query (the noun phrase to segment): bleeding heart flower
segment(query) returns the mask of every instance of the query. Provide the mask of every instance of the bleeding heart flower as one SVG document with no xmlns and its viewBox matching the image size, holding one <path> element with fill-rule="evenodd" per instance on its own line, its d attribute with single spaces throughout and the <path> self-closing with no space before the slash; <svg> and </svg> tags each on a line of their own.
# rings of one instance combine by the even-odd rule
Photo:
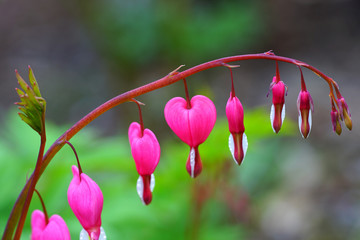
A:
<svg viewBox="0 0 360 240">
<path fill-rule="evenodd" d="M 307 90 L 301 90 L 298 97 L 297 102 L 297 106 L 299 115 L 298 120 L 299 125 L 299 129 L 301 133 L 303 138 L 308 138 L 306 137 L 310 134 L 312 123 L 312 119 L 313 105 L 313 101 L 310 94 Z"/>
<path fill-rule="evenodd" d="M 285 118 L 285 100 L 286 86 L 283 82 L 283 81 L 278 80 L 276 76 L 274 76 L 270 88 L 272 91 L 272 104 L 270 114 L 270 119 L 272 127 L 274 132 L 277 133 L 280 131 L 282 124 Z"/>
<path fill-rule="evenodd" d="M 169 126 L 181 140 L 190 146 L 190 153 L 187 161 L 186 168 L 191 177 L 195 177 L 199 175 L 202 169 L 202 165 L 198 148 L 198 146 L 206 140 L 214 126 L 216 119 L 216 109 L 212 101 L 208 98 L 198 94 L 191 99 L 189 109 L 187 106 L 187 101 L 180 97 L 176 97 L 170 100 L 166 105 L 164 111 L 165 119 Z"/>
<path fill-rule="evenodd" d="M 70 240 L 70 234 L 67 226 L 64 220 L 58 215 L 53 215 L 48 221 L 48 223 L 46 223 L 45 214 L 39 210 L 35 210 L 32 214 L 31 219 L 31 225 L 32 231 L 31 236 L 31 240 Z"/>
<path fill-rule="evenodd" d="M 129 139 L 132 155 L 135 161 L 137 171 L 140 175 L 137 182 L 137 191 L 143 203 L 147 205 L 152 201 L 152 192 L 154 188 L 155 184 L 155 179 L 153 173 L 159 161 L 160 157 L 160 146 L 158 141 L 154 133 L 150 130 L 146 129 L 142 132 L 140 124 L 134 121 L 130 126 L 128 132 Z"/>
<path fill-rule="evenodd" d="M 70 184 L 67 192 L 69 205 L 77 218 L 92 240 L 97 240 L 99 239 L 101 223 L 101 214 L 103 206 L 103 195 L 98 185 L 89 177 L 83 173 L 79 174 L 79 170 L 76 166 L 72 166 L 73 178 Z"/>
<path fill-rule="evenodd" d="M 230 97 L 227 102 L 226 109 L 226 114 L 228 121 L 230 134 L 229 139 L 229 147 L 234 160 L 239 166 L 245 157 L 248 145 L 246 134 L 244 133 L 245 129 L 244 124 L 244 113 L 242 105 L 239 99 L 230 92 Z"/>
</svg>

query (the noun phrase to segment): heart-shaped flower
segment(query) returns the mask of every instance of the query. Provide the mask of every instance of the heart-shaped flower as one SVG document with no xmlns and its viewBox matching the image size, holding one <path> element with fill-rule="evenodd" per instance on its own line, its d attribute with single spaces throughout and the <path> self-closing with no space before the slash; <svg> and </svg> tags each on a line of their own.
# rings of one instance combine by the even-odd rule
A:
<svg viewBox="0 0 360 240">
<path fill-rule="evenodd" d="M 136 168 L 140 176 L 137 182 L 137 191 L 143 203 L 147 205 L 151 202 L 152 198 L 152 193 L 155 183 L 155 179 L 153 173 L 159 161 L 160 157 L 160 146 L 158 141 L 155 135 L 151 130 L 147 129 L 142 130 L 140 124 L 136 122 L 134 122 L 130 125 L 128 133 L 131 150 L 132 155 L 135 161 Z"/>
<path fill-rule="evenodd" d="M 202 167 L 200 156 L 198 150 L 198 146 L 206 140 L 213 128 L 216 121 L 216 108 L 212 101 L 207 97 L 200 95 L 195 95 L 190 101 L 190 107 L 186 106 L 188 105 L 186 100 L 180 97 L 176 97 L 170 100 L 166 105 L 164 111 L 165 119 L 169 126 L 181 140 L 190 146 L 190 152 L 186 167 L 191 177 L 195 177 L 200 174 Z"/>
<path fill-rule="evenodd" d="M 70 234 L 67 226 L 64 220 L 58 215 L 53 215 L 48 221 L 48 223 L 46 223 L 45 214 L 39 210 L 35 210 L 32 214 L 31 219 L 31 225 L 32 231 L 31 236 L 31 240 L 42 240 L 46 239 L 51 240 L 70 240 Z"/>
<path fill-rule="evenodd" d="M 83 173 L 79 174 L 79 170 L 76 166 L 72 166 L 73 178 L 70 184 L 67 192 L 69 205 L 82 226 L 88 233 L 91 239 L 92 240 L 97 240 L 100 234 L 101 220 L 101 214 L 103 206 L 103 195 L 98 185 L 89 177 Z"/>
</svg>

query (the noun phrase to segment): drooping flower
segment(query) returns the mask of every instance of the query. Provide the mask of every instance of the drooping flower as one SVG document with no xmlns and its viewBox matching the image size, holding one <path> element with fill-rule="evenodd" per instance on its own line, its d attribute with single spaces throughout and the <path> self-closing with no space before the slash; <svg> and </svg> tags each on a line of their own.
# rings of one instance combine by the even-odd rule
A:
<svg viewBox="0 0 360 240">
<path fill-rule="evenodd" d="M 155 179 L 153 173 L 159 161 L 160 157 L 160 146 L 158 141 L 155 135 L 151 130 L 147 129 L 142 130 L 141 126 L 138 122 L 133 122 L 130 126 L 128 132 L 129 139 L 131 150 L 132 155 L 135 161 L 137 171 L 140 175 L 137 182 L 137 191 L 142 202 L 147 206 L 152 200 L 152 192 L 154 188 L 155 184 Z"/>
<path fill-rule="evenodd" d="M 234 161 L 239 165 L 240 165 L 245 157 L 248 145 L 247 138 L 245 133 L 244 120 L 244 114 L 242 105 L 239 99 L 230 92 L 230 96 L 227 102 L 226 109 L 226 114 L 228 121 L 230 134 L 229 139 L 229 147 L 233 157 Z"/>
<path fill-rule="evenodd" d="M 202 169 L 202 165 L 198 148 L 198 146 L 206 140 L 214 126 L 216 119 L 216 108 L 212 101 L 207 97 L 200 95 L 196 95 L 189 100 L 189 107 L 187 101 L 180 97 L 176 97 L 170 100 L 166 105 L 164 111 L 165 119 L 169 126 L 180 139 L 188 145 L 190 146 L 190 153 L 186 164 L 186 168 L 191 177 L 195 177 L 199 175 Z"/>
<path fill-rule="evenodd" d="M 79 170 L 76 166 L 72 166 L 73 178 L 70 184 L 67 192 L 69 205 L 82 226 L 87 232 L 91 240 L 95 240 L 99 239 L 101 223 L 101 214 L 103 206 L 103 195 L 98 185 L 89 177 L 83 173 L 79 174 Z"/>
<path fill-rule="evenodd" d="M 34 210 L 32 214 L 31 219 L 31 226 L 32 230 L 31 235 L 31 240 L 70 240 L 70 234 L 67 226 L 64 220 L 58 215 L 54 215 L 49 218 L 47 224 L 46 220 L 45 215 L 42 211 L 38 210 Z"/>
<path fill-rule="evenodd" d="M 300 133 L 301 133 L 303 138 L 307 138 L 311 130 L 312 122 L 313 102 L 313 101 L 310 94 L 307 90 L 301 90 L 298 97 L 297 102 L 297 106 L 299 115 L 298 120 Z"/>
<path fill-rule="evenodd" d="M 270 119 L 272 127 L 274 132 L 277 133 L 280 131 L 282 124 L 285 118 L 285 101 L 286 85 L 285 85 L 282 80 L 281 82 L 279 77 L 275 76 L 274 75 L 270 88 L 272 91 L 272 104 L 270 114 Z"/>
</svg>

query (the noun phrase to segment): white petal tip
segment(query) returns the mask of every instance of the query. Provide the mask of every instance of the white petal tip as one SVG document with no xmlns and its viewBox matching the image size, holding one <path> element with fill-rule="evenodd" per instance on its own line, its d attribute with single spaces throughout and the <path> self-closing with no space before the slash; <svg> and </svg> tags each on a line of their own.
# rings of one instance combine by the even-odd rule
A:
<svg viewBox="0 0 360 240">
<path fill-rule="evenodd" d="M 236 164 L 238 164 L 234 156 L 235 147 L 233 138 L 232 134 L 230 134 L 228 142 L 229 148 L 234 161 L 235 161 Z"/>
<path fill-rule="evenodd" d="M 137 192 L 140 198 L 143 203 L 144 205 L 145 203 L 143 199 L 143 195 L 144 187 L 143 180 L 141 176 L 138 177 L 140 178 L 138 178 L 136 186 Z"/>
<path fill-rule="evenodd" d="M 86 230 L 84 229 L 82 229 L 80 233 L 80 235 L 79 239 L 82 240 L 89 240 L 90 238 Z M 99 240 L 106 240 L 107 238 L 104 230 L 102 226 L 100 229 L 100 233 Z"/>
<path fill-rule="evenodd" d="M 274 128 L 273 125 L 275 114 L 275 109 L 273 103 L 271 106 L 270 114 L 270 118 L 271 126 L 274 132 L 275 134 L 276 132 Z"/>
<path fill-rule="evenodd" d="M 247 151 L 248 147 L 248 142 L 247 137 L 245 133 L 244 131 L 242 141 L 243 151 L 244 155 L 243 160 L 244 161 Z"/>
<path fill-rule="evenodd" d="M 154 174 L 151 174 L 150 188 L 151 192 L 153 192 L 155 185 L 155 179 Z"/>
<path fill-rule="evenodd" d="M 191 148 L 190 155 L 190 161 L 191 173 L 191 177 L 194 178 L 195 161 L 195 149 L 193 148 Z"/>
</svg>

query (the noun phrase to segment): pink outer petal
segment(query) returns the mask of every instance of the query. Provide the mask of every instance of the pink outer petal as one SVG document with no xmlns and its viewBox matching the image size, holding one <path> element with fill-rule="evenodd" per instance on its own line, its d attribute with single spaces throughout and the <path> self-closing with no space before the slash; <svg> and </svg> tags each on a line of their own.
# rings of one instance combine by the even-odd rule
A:
<svg viewBox="0 0 360 240">
<path fill-rule="evenodd" d="M 165 118 L 169 126 L 181 140 L 190 146 L 195 147 L 204 142 L 209 135 L 216 121 L 216 109 L 213 103 L 210 99 L 206 97 L 201 95 L 196 95 L 191 100 L 191 109 L 186 109 L 186 100 L 180 97 L 176 97 L 170 100 L 166 105 L 164 110 Z"/>
<path fill-rule="evenodd" d="M 31 240 L 38 240 L 42 238 L 42 233 L 46 226 L 45 222 L 45 218 L 44 213 L 39 210 L 34 210 L 31 217 L 31 225 L 32 231 L 31 236 Z"/>
<path fill-rule="evenodd" d="M 139 175 L 151 175 L 154 171 L 159 161 L 160 157 L 160 146 L 158 141 L 155 135 L 151 130 L 147 129 L 144 130 L 143 136 L 141 136 L 141 128 L 139 124 L 135 122 L 130 125 L 128 132 L 132 155 L 135 161 L 136 167 Z"/>
<path fill-rule="evenodd" d="M 35 210 L 32 215 L 31 220 L 32 229 L 31 240 L 70 240 L 70 234 L 67 226 L 63 219 L 58 215 L 53 215 L 49 220 L 49 222 L 47 226 L 45 223 L 45 218 L 44 213 L 43 213 L 39 210 Z"/>
<path fill-rule="evenodd" d="M 280 104 L 284 104 L 285 100 L 284 98 L 285 96 L 285 84 L 281 81 L 279 81 L 279 82 L 273 85 L 272 90 L 273 97 L 272 101 L 274 105 Z"/>
<path fill-rule="evenodd" d="M 83 173 L 81 175 L 81 182 L 79 179 L 79 171 L 76 166 L 72 166 L 72 171 L 74 176 L 69 186 L 67 194 L 68 194 L 68 201 L 71 208 L 78 220 L 85 230 L 89 231 L 89 229 L 95 230 L 100 229 L 101 223 L 101 214 L 103 206 L 103 196 L 101 191 L 98 185 L 89 177 Z"/>
<path fill-rule="evenodd" d="M 230 97 L 227 102 L 226 109 L 226 115 L 228 120 L 229 126 L 229 131 L 232 133 L 243 133 L 245 130 L 243 121 L 244 119 L 244 114 L 242 105 L 240 101 L 236 96 L 232 98 L 230 93 Z"/>
</svg>

